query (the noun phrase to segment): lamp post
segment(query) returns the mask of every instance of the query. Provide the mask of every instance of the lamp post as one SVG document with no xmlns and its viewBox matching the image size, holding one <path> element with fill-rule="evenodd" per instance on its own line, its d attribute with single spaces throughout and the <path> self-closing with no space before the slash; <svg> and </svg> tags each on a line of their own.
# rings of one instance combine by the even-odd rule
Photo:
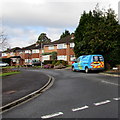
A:
<svg viewBox="0 0 120 120">
<path fill-rule="evenodd" d="M 41 43 L 41 69 L 42 67 L 42 41 Z"/>
</svg>

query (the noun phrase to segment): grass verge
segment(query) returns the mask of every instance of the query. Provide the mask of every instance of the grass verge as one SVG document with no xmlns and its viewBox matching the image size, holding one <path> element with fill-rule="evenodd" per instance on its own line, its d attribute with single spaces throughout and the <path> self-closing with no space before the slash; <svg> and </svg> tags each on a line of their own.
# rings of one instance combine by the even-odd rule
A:
<svg viewBox="0 0 120 120">
<path fill-rule="evenodd" d="M 7 76 L 20 73 L 21 72 L 10 72 L 8 73 L 4 73 L 0 74 L 0 77 Z"/>
</svg>

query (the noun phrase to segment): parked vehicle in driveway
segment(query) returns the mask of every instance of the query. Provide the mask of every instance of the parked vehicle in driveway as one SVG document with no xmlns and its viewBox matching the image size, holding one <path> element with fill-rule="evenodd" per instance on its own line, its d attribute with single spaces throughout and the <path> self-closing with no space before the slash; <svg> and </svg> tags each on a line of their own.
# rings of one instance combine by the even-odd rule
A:
<svg viewBox="0 0 120 120">
<path fill-rule="evenodd" d="M 76 71 L 83 70 L 87 73 L 90 71 L 88 70 L 104 70 L 104 59 L 102 55 L 83 55 L 79 57 L 78 56 L 78 60 L 77 58 L 74 63 L 72 65 L 72 71 Z"/>
<path fill-rule="evenodd" d="M 8 63 L 3 63 L 5 62 L 0 61 L 0 67 L 10 66 L 9 65 Z"/>
</svg>

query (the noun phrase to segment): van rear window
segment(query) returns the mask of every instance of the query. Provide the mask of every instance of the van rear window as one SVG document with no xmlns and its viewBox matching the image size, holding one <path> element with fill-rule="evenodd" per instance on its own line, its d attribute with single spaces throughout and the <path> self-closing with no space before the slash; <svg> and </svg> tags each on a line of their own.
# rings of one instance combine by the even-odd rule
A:
<svg viewBox="0 0 120 120">
<path fill-rule="evenodd" d="M 93 56 L 93 60 L 94 62 L 97 61 L 103 61 L 103 57 L 101 56 Z"/>
</svg>

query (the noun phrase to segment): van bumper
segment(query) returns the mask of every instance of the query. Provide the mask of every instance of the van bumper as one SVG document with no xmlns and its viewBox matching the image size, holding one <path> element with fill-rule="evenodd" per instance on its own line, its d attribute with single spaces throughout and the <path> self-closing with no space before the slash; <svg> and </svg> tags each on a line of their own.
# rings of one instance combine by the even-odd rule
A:
<svg viewBox="0 0 120 120">
<path fill-rule="evenodd" d="M 92 70 L 101 71 L 105 69 L 103 68 L 91 68 L 88 70 Z"/>
</svg>

